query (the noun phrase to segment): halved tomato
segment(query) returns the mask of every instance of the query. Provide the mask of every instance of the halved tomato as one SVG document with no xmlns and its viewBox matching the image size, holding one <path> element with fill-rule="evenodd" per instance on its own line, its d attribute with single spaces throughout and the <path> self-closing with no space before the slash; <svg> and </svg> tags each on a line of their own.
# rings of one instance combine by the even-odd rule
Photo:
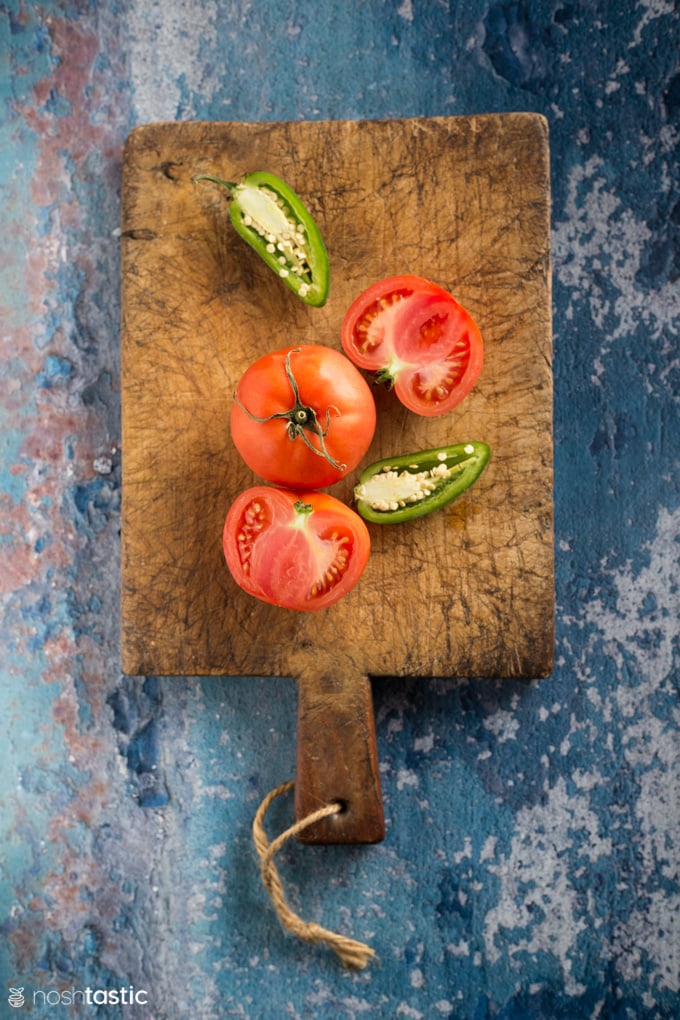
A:
<svg viewBox="0 0 680 1020">
<path fill-rule="evenodd" d="M 336 603 L 354 587 L 366 566 L 370 551 L 369 531 L 360 516 L 342 502 L 329 494 L 317 492 L 298 492 L 265 486 L 256 486 L 241 493 L 228 511 L 223 532 L 223 547 L 227 565 L 235 581 L 244 591 L 265 602 L 294 610 L 313 611 L 324 609 Z"/>
<path fill-rule="evenodd" d="M 423 416 L 437 416 L 454 408 L 468 395 L 476 383 L 483 365 L 484 351 L 482 336 L 473 318 L 453 296 L 437 284 L 417 276 L 399 275 L 377 282 L 362 293 L 347 310 L 342 327 L 342 346 L 349 358 L 359 367 L 375 373 L 378 380 L 392 386 L 399 400 L 409 409 Z"/>
</svg>

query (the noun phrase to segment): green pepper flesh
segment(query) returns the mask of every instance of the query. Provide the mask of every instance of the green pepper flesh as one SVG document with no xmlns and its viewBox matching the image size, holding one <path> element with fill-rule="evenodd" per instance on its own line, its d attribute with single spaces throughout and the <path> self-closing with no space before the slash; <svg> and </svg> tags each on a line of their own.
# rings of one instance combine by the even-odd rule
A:
<svg viewBox="0 0 680 1020">
<path fill-rule="evenodd" d="M 327 301 L 330 279 L 328 255 L 318 227 L 299 196 L 281 179 L 270 173 L 259 171 L 247 175 L 238 182 L 233 183 L 211 175 L 199 175 L 193 180 L 208 180 L 226 187 L 231 196 L 229 215 L 233 226 L 241 238 L 252 247 L 274 273 L 306 304 L 316 307 L 322 306 Z"/>
<path fill-rule="evenodd" d="M 479 477 L 490 459 L 491 450 L 487 443 L 475 441 L 441 447 L 377 461 L 364 470 L 354 490 L 357 511 L 367 521 L 381 524 L 400 523 L 424 516 L 450 503 L 468 489 Z"/>
</svg>

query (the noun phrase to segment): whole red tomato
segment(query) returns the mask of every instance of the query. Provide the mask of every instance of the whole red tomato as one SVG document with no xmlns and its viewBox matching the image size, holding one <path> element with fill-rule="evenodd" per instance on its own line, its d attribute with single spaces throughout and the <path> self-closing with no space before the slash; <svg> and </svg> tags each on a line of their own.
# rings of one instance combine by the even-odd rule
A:
<svg viewBox="0 0 680 1020">
<path fill-rule="evenodd" d="M 332 495 L 318 492 L 298 492 L 266 486 L 256 486 L 241 493 L 228 510 L 223 533 L 223 548 L 228 567 L 235 581 L 244 591 L 265 602 L 294 610 L 313 611 L 324 609 L 336 603 L 352 589 L 362 574 L 370 552 L 370 540 L 367 528 L 360 516 Z"/>
<path fill-rule="evenodd" d="M 349 358 L 361 368 L 376 373 L 378 380 L 393 386 L 397 397 L 408 409 L 424 416 L 438 416 L 457 406 L 474 387 L 482 368 L 484 351 L 481 334 L 471 315 L 446 291 L 438 285 L 417 276 L 401 275 L 379 281 L 358 296 L 347 311 L 342 328 L 342 346 Z"/>
<path fill-rule="evenodd" d="M 268 482 L 295 488 L 315 489 L 330 486 L 356 467 L 368 449 L 374 434 L 376 422 L 375 403 L 368 384 L 352 363 L 340 352 L 324 345 L 302 345 L 276 351 L 259 359 L 247 369 L 237 385 L 231 413 L 231 434 L 237 449 L 250 468 Z"/>
</svg>

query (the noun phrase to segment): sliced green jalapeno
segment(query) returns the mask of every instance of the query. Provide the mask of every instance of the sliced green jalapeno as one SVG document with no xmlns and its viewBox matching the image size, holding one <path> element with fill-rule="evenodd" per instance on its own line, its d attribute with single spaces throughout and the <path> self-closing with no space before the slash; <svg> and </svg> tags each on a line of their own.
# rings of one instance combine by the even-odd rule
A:
<svg viewBox="0 0 680 1020">
<path fill-rule="evenodd" d="M 230 219 L 237 232 L 260 256 L 263 260 L 302 301 L 318 308 L 326 303 L 329 287 L 329 263 L 326 249 L 317 225 L 302 201 L 293 190 L 275 175 L 265 172 L 254 172 L 245 176 L 237 184 L 209 174 L 197 175 L 193 181 L 207 180 L 225 187 L 231 195 Z"/>
<path fill-rule="evenodd" d="M 484 442 L 470 442 L 432 449 L 377 461 L 363 471 L 354 490 L 358 513 L 369 522 L 386 524 L 403 522 L 426 515 L 450 503 L 470 487 L 482 473 L 490 457 L 490 447 Z"/>
</svg>

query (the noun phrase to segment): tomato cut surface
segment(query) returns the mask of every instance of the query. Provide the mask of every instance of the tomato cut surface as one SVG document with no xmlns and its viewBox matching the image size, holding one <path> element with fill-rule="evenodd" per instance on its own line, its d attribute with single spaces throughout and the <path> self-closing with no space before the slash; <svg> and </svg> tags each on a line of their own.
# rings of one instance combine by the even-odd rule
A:
<svg viewBox="0 0 680 1020">
<path fill-rule="evenodd" d="M 322 488 L 335 483 L 356 467 L 370 445 L 376 426 L 375 402 L 368 383 L 348 358 L 338 350 L 321 345 L 301 345 L 276 351 L 259 359 L 247 369 L 237 386 L 231 413 L 231 434 L 237 449 L 249 467 L 264 479 L 275 484 L 305 489 Z"/>
<path fill-rule="evenodd" d="M 437 284 L 416 276 L 403 275 L 387 278 L 371 286 L 352 303 L 345 316 L 342 328 L 342 346 L 349 358 L 359 367 L 375 373 L 378 379 L 394 387 L 395 394 L 407 408 L 423 416 L 437 416 L 454 408 L 468 395 L 476 383 L 483 365 L 484 349 L 481 334 L 473 318 L 453 296 Z"/>
<path fill-rule="evenodd" d="M 370 551 L 370 540 L 367 527 L 359 515 L 333 496 L 317 492 L 299 492 L 257 485 L 241 493 L 229 509 L 224 526 L 223 545 L 227 565 L 236 583 L 249 594 L 269 604 L 301 611 L 317 611 L 335 604 L 354 587 L 364 570 Z"/>
</svg>

